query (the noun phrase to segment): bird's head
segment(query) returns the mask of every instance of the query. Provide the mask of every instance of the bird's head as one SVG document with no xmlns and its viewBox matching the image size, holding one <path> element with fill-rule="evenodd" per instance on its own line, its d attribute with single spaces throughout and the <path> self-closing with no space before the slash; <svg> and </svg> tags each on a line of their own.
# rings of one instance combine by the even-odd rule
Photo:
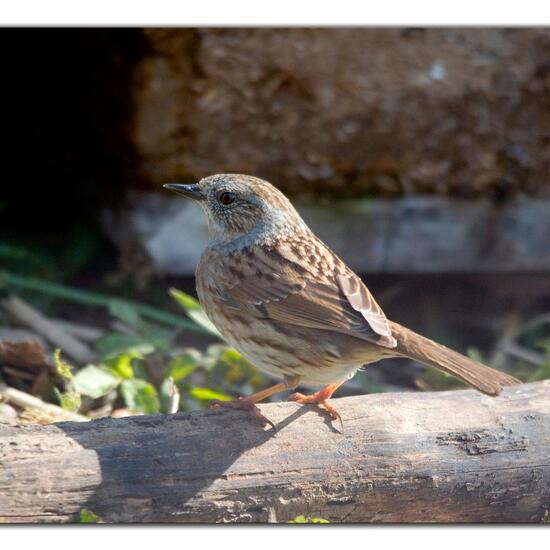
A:
<svg viewBox="0 0 550 550">
<path fill-rule="evenodd" d="M 252 176 L 236 174 L 219 174 L 207 177 L 194 184 L 183 184 L 175 183 L 165 184 L 164 187 L 195 200 L 205 210 L 208 220 L 209 235 L 212 241 L 226 242 L 242 238 L 256 239 L 267 238 L 283 233 L 305 231 L 307 227 L 288 199 L 276 188 L 266 181 Z"/>
</svg>

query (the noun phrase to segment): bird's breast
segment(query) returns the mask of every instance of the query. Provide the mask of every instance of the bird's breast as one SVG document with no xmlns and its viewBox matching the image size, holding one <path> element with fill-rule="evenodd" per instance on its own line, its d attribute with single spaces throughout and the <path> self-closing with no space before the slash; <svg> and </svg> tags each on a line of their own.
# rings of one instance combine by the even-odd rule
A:
<svg viewBox="0 0 550 550">
<path fill-rule="evenodd" d="M 237 290 L 243 272 L 245 277 L 258 276 L 256 272 L 246 275 L 249 261 L 267 273 L 274 273 L 272 264 L 279 257 L 262 250 L 253 256 L 244 252 L 237 257 L 233 254 L 223 254 L 218 251 L 209 251 L 203 255 L 197 268 L 196 277 L 198 297 L 207 315 L 228 343 L 235 348 L 257 367 L 277 378 L 299 375 L 305 384 L 322 385 L 343 380 L 355 372 L 360 365 L 379 359 L 380 348 L 357 338 L 329 330 L 322 330 L 283 322 L 270 317 L 261 306 L 257 306 L 252 296 L 245 300 Z M 318 269 L 317 265 L 309 263 L 307 270 Z M 290 270 L 307 269 L 293 264 Z M 267 278 L 262 276 L 262 282 Z"/>
</svg>

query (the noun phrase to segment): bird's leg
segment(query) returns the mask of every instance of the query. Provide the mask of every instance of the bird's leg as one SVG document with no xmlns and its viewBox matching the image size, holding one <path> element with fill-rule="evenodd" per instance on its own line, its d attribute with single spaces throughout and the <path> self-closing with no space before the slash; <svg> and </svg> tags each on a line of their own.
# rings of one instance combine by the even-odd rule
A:
<svg viewBox="0 0 550 550">
<path fill-rule="evenodd" d="M 227 401 L 213 400 L 209 407 L 214 409 L 221 408 L 228 408 L 245 410 L 252 414 L 263 426 L 270 425 L 276 431 L 275 425 L 261 413 L 256 403 L 265 399 L 270 396 L 287 390 L 296 388 L 300 379 L 300 376 L 285 377 L 283 382 L 277 384 L 255 393 L 249 396 L 232 401 Z"/>
<path fill-rule="evenodd" d="M 337 410 L 327 401 L 332 395 L 344 382 L 345 381 L 333 384 L 327 386 L 321 390 L 310 395 L 306 395 L 299 393 L 294 393 L 287 399 L 302 404 L 315 404 L 322 405 L 327 411 L 333 419 L 338 419 L 340 423 L 341 429 L 343 432 L 343 422 L 341 417 Z"/>
</svg>

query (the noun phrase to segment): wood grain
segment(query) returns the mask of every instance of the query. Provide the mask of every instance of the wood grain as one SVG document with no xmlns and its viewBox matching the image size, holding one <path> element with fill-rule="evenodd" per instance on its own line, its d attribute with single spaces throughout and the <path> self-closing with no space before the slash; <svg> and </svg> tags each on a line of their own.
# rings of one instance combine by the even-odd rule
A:
<svg viewBox="0 0 550 550">
<path fill-rule="evenodd" d="M 261 405 L 261 409 L 279 428 L 277 437 L 263 430 L 242 412 L 225 410 L 101 420 L 84 423 L 69 422 L 46 426 L 0 426 L 0 522 L 76 522 L 80 510 L 85 507 L 109 522 L 285 522 L 299 515 L 323 517 L 335 522 L 541 522 L 550 506 L 550 380 L 506 389 L 497 399 L 472 391 L 377 394 L 334 400 L 346 423 L 343 435 L 315 407 L 284 403 Z"/>
</svg>

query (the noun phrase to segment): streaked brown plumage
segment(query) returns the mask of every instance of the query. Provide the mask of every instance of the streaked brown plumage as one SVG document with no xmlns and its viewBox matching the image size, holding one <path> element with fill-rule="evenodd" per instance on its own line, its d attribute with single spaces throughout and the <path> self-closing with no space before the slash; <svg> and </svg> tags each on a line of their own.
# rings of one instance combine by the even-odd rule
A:
<svg viewBox="0 0 550 550">
<path fill-rule="evenodd" d="M 246 175 L 222 174 L 205 178 L 195 185 L 167 184 L 168 188 L 197 200 L 207 214 L 210 240 L 197 268 L 197 292 L 205 311 L 226 340 L 260 369 L 284 382 L 237 402 L 233 406 L 251 409 L 264 422 L 254 403 L 272 394 L 302 383 L 325 387 L 311 397 L 294 393 L 293 400 L 305 403 L 322 403 L 335 418 L 340 416 L 327 401 L 337 387 L 353 376 L 361 366 L 384 358 L 404 356 L 438 368 L 459 378 L 486 394 L 497 395 L 503 387 L 519 383 L 515 378 L 469 359 L 389 320 L 359 277 L 313 234 L 285 196 L 268 182 Z"/>
</svg>

